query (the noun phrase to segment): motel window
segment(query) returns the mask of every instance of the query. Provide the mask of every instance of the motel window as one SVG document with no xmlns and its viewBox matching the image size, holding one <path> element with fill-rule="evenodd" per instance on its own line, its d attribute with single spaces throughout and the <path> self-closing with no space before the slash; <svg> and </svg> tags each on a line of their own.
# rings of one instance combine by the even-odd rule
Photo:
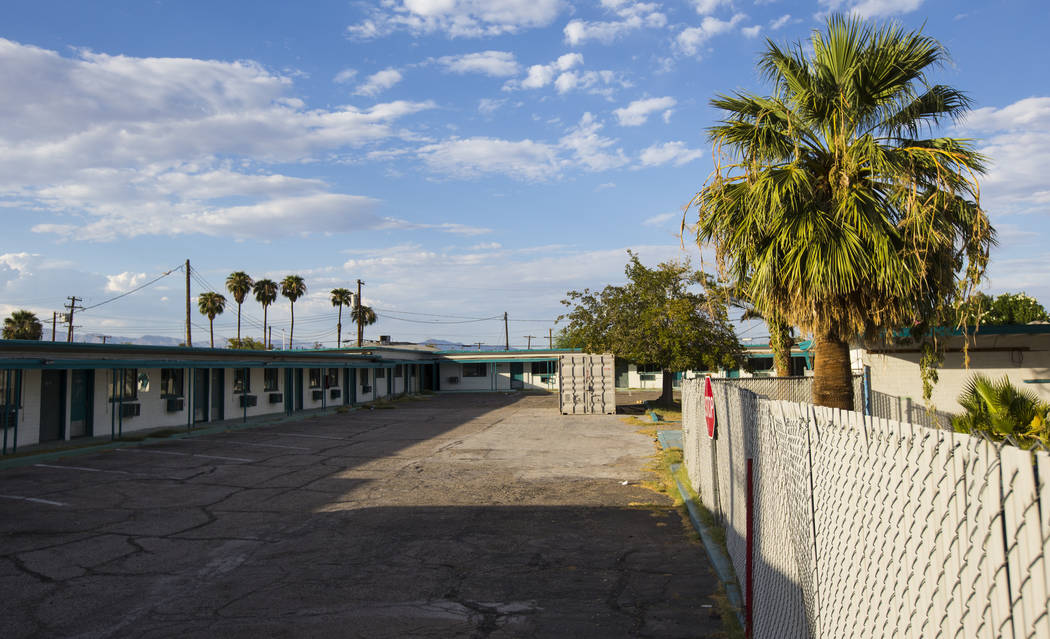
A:
<svg viewBox="0 0 1050 639">
<path fill-rule="evenodd" d="M 21 406 L 20 398 L 17 394 L 19 389 L 18 381 L 22 371 L 14 370 L 0 370 L 0 406 L 12 409 Z"/>
<path fill-rule="evenodd" d="M 279 388 L 279 369 L 264 369 L 264 391 L 277 391 Z"/>
<path fill-rule="evenodd" d="M 483 363 L 474 363 L 470 364 L 462 364 L 463 377 L 487 377 L 487 364 Z"/>
<path fill-rule="evenodd" d="M 329 368 L 326 375 L 325 382 L 325 388 L 331 388 L 338 387 L 338 381 L 339 369 L 335 368 Z"/>
<path fill-rule="evenodd" d="M 661 373 L 662 369 L 660 365 L 656 364 L 640 364 L 636 366 L 639 373 Z"/>
<path fill-rule="evenodd" d="M 553 373 L 553 362 L 548 361 L 546 362 L 533 362 L 531 365 L 531 371 L 533 375 L 547 375 Z"/>
<path fill-rule="evenodd" d="M 233 392 L 236 394 L 245 394 L 251 392 L 250 385 L 250 370 L 243 368 L 234 368 L 234 379 Z"/>
<path fill-rule="evenodd" d="M 138 369 L 123 369 L 123 377 L 121 369 L 111 370 L 108 388 L 110 401 L 132 401 L 137 399 L 137 394 L 139 385 L 138 374 Z M 123 385 L 120 383 L 123 379 Z"/>
<path fill-rule="evenodd" d="M 369 380 L 368 369 L 359 369 L 358 378 L 359 376 L 359 381 L 360 385 L 364 386 L 368 386 Z"/>
<path fill-rule="evenodd" d="M 380 379 L 385 379 L 385 369 L 381 368 L 379 368 L 375 370 L 375 376 L 377 380 Z"/>
<path fill-rule="evenodd" d="M 163 368 L 161 371 L 161 383 L 160 392 L 162 398 L 175 398 L 184 396 L 184 369 L 178 368 Z"/>
<path fill-rule="evenodd" d="M 322 369 L 320 368 L 308 368 L 309 380 L 309 388 L 313 389 L 321 387 Z"/>
<path fill-rule="evenodd" d="M 397 377 L 403 377 L 404 373 L 404 369 L 403 365 L 399 365 L 401 364 L 395 366 L 394 372 L 394 376 Z"/>
</svg>

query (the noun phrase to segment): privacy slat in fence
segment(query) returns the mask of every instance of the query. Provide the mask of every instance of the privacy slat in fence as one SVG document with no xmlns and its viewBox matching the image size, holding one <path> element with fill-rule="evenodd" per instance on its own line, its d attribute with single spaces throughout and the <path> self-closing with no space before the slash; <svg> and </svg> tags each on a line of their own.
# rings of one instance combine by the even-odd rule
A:
<svg viewBox="0 0 1050 639">
<path fill-rule="evenodd" d="M 727 545 L 738 574 L 743 574 L 746 458 L 754 459 L 754 638 L 771 637 L 1034 637 L 1050 639 L 1047 555 L 1050 538 L 1050 455 L 1001 446 L 949 431 L 783 401 L 766 401 L 730 384 L 716 384 L 717 437 L 707 438 L 699 398 L 702 380 L 687 380 L 682 389 L 685 464 L 705 506 L 717 515 L 727 529 Z"/>
</svg>

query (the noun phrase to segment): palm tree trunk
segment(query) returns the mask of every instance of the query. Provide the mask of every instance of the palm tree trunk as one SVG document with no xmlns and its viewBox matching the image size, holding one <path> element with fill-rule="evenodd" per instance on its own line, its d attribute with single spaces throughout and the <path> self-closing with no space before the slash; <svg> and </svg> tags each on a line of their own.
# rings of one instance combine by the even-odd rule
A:
<svg viewBox="0 0 1050 639">
<path fill-rule="evenodd" d="M 294 326 L 294 301 L 292 301 L 290 307 L 291 305 L 291 321 L 289 333 L 289 350 L 291 350 L 293 346 Z"/>
<path fill-rule="evenodd" d="M 240 346 L 241 336 L 241 309 L 242 303 L 238 301 L 238 309 L 237 332 L 237 336 L 238 346 Z"/>
<path fill-rule="evenodd" d="M 339 348 L 341 345 L 341 313 L 342 305 L 340 304 L 338 312 L 337 329 L 337 343 L 336 347 Z"/>
<path fill-rule="evenodd" d="M 770 346 L 773 353 L 775 370 L 778 377 L 785 377 L 790 376 L 791 372 L 790 361 L 791 363 L 791 354 L 790 352 L 793 341 L 790 336 L 790 326 L 785 322 L 772 319 L 767 321 L 770 333 Z"/>
<path fill-rule="evenodd" d="M 213 322 L 213 318 L 209 318 L 210 341 L 210 344 L 211 348 L 214 348 L 214 341 Z"/>
<path fill-rule="evenodd" d="M 827 333 L 815 336 L 815 373 L 813 383 L 813 403 L 817 405 L 853 411 L 854 405 L 852 375 L 849 346 L 846 341 Z"/>
<path fill-rule="evenodd" d="M 263 338 L 264 348 L 269 349 L 270 347 L 268 339 L 267 324 L 267 317 L 268 305 L 264 305 L 264 325 Z"/>
</svg>

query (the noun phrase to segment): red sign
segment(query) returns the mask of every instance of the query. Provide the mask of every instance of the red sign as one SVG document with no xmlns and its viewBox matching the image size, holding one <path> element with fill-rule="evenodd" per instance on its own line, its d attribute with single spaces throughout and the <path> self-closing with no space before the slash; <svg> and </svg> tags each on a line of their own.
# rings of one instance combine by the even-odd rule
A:
<svg viewBox="0 0 1050 639">
<path fill-rule="evenodd" d="M 714 438 L 715 428 L 715 404 L 713 394 L 713 390 L 710 378 L 705 378 L 705 387 L 703 399 L 703 405 L 709 438 Z"/>
</svg>

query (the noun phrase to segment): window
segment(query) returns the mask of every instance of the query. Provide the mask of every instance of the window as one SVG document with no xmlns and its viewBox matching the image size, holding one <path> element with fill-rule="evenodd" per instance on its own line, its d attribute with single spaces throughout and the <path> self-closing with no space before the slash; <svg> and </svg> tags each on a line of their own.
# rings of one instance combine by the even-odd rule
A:
<svg viewBox="0 0 1050 639">
<path fill-rule="evenodd" d="M 161 380 L 160 393 L 162 398 L 173 398 L 182 397 L 184 393 L 184 370 L 177 368 L 165 368 L 161 370 Z"/>
<path fill-rule="evenodd" d="M 320 388 L 321 386 L 322 369 L 318 368 L 308 368 L 309 380 L 309 388 Z"/>
<path fill-rule="evenodd" d="M 662 369 L 660 365 L 654 364 L 640 364 L 636 366 L 638 373 L 661 373 Z"/>
<path fill-rule="evenodd" d="M 326 375 L 325 382 L 325 388 L 337 388 L 339 383 L 339 369 L 335 368 L 329 368 Z"/>
<path fill-rule="evenodd" d="M 13 409 L 22 405 L 18 394 L 21 371 L 11 370 L 0 371 L 0 406 L 5 406 L 9 409 Z"/>
<path fill-rule="evenodd" d="M 403 377 L 404 373 L 404 366 L 399 364 L 395 366 L 394 372 L 394 376 L 397 377 Z"/>
<path fill-rule="evenodd" d="M 385 379 L 385 369 L 381 368 L 377 368 L 379 369 L 375 369 L 375 376 L 377 380 L 380 379 Z"/>
<path fill-rule="evenodd" d="M 359 374 L 358 372 L 360 386 L 367 386 L 369 381 L 368 369 L 359 369 Z"/>
<path fill-rule="evenodd" d="M 121 369 L 117 369 L 111 372 L 108 389 L 110 401 L 132 401 L 137 399 L 137 394 L 139 385 L 138 380 L 138 369 L 123 369 L 123 374 Z M 123 378 L 123 385 L 120 384 Z"/>
<path fill-rule="evenodd" d="M 553 373 L 553 368 L 554 362 L 548 361 L 546 362 L 533 362 L 531 365 L 531 371 L 533 375 L 547 375 Z"/>
<path fill-rule="evenodd" d="M 463 377 L 487 377 L 487 364 L 483 363 L 474 363 L 472 364 L 462 364 L 462 371 Z"/>
<path fill-rule="evenodd" d="M 264 391 L 279 391 L 279 369 L 264 369 Z"/>
<path fill-rule="evenodd" d="M 243 368 L 234 368 L 234 377 L 233 392 L 236 394 L 245 394 L 251 392 L 250 385 L 250 370 Z"/>
</svg>

